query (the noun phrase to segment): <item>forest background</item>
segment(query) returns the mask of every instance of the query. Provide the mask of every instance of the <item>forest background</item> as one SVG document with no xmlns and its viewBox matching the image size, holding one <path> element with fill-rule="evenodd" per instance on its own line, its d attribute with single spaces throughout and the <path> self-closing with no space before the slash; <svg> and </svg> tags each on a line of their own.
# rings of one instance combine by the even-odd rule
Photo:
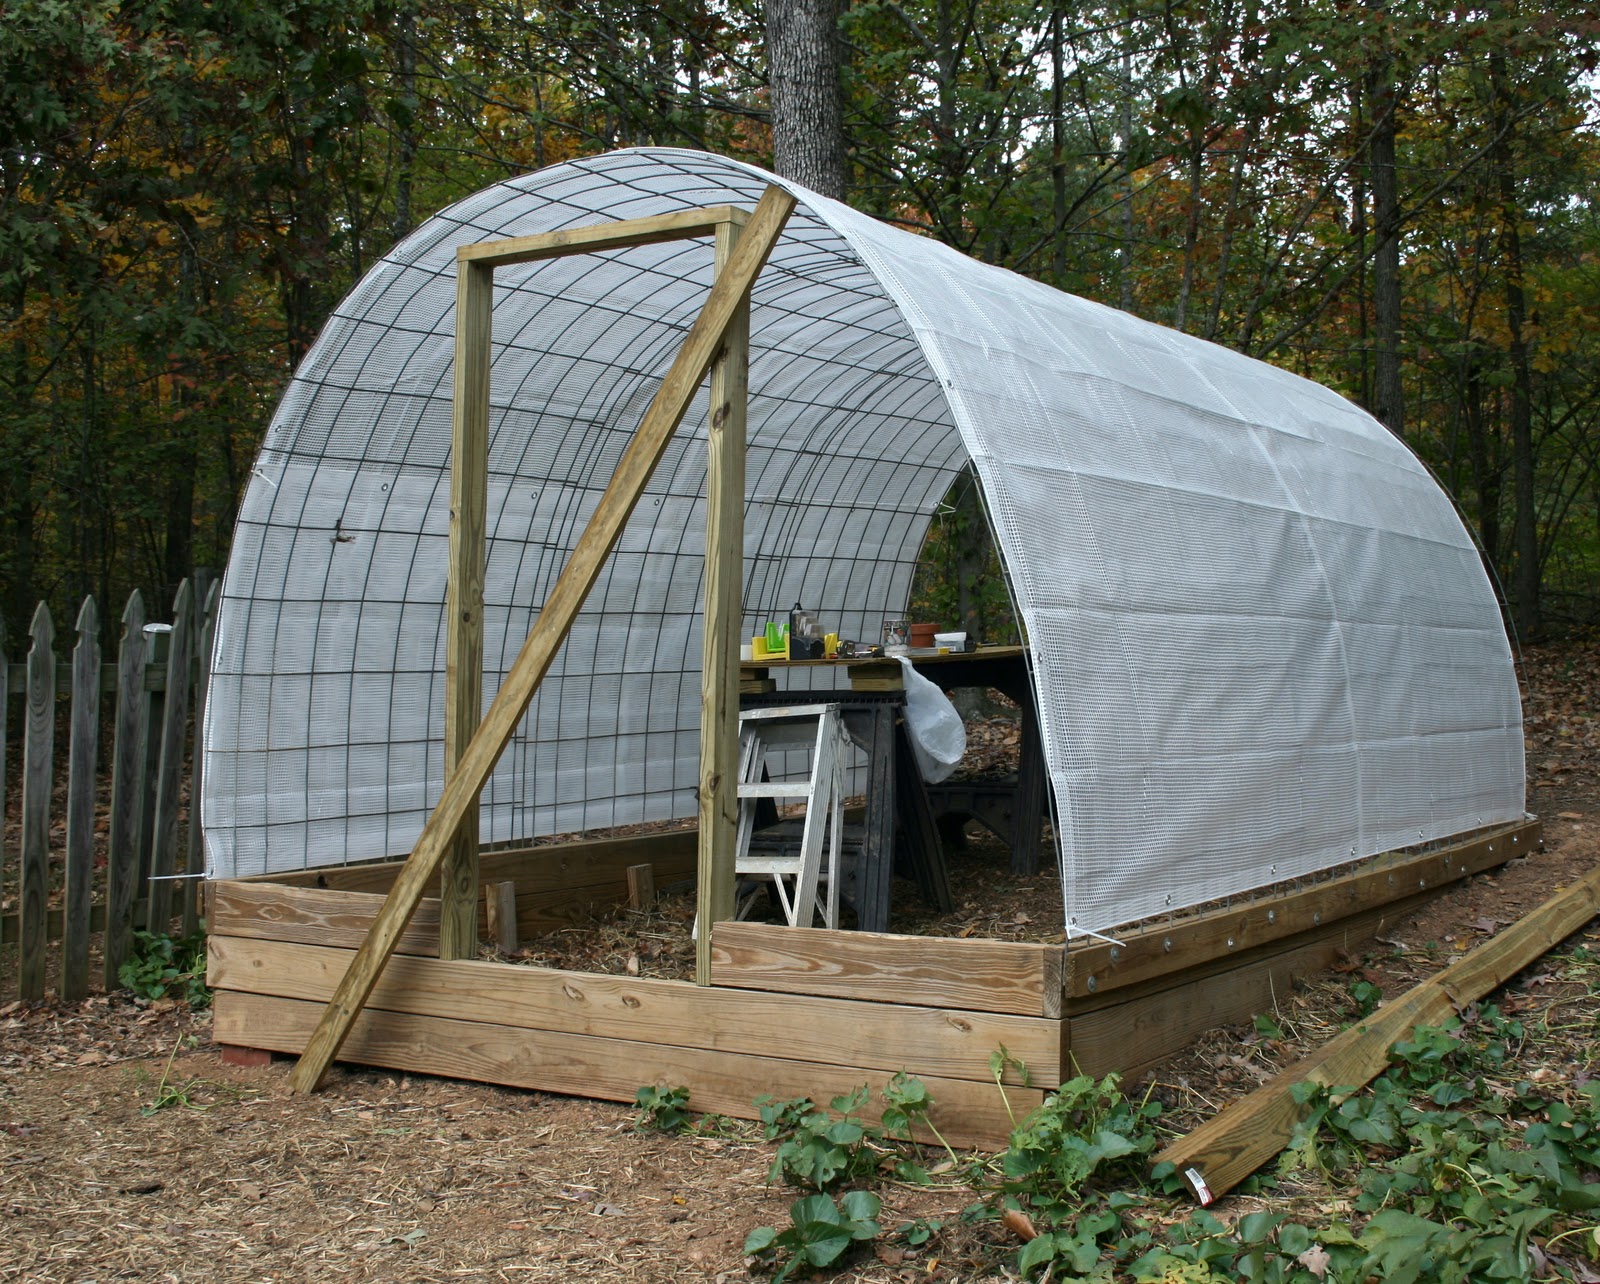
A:
<svg viewBox="0 0 1600 1284">
<path fill-rule="evenodd" d="M 770 166 L 785 123 L 834 146 L 837 186 L 853 205 L 969 254 L 1322 380 L 1373 412 L 1418 452 L 1456 499 L 1525 641 L 1600 621 L 1600 80 L 1600 5 L 1562 0 L 1447 6 L 1411 0 L 1136 0 L 1071 6 L 1000 0 L 770 0 L 661 0 L 656 4 L 422 0 L 0 0 L 0 612 L 15 639 L 41 598 L 68 620 L 85 593 L 115 604 L 133 587 L 162 604 L 194 566 L 223 566 L 243 484 L 282 387 L 336 301 L 391 245 L 434 211 L 494 180 L 581 155 L 647 142 L 703 148 Z M 954 487 L 929 539 L 926 608 L 991 636 L 1003 627 L 1005 597 L 970 480 Z M 838 84 L 839 124 L 813 122 L 778 40 Z M 780 16 L 824 22 L 827 49 L 797 45 L 774 26 Z"/>
</svg>

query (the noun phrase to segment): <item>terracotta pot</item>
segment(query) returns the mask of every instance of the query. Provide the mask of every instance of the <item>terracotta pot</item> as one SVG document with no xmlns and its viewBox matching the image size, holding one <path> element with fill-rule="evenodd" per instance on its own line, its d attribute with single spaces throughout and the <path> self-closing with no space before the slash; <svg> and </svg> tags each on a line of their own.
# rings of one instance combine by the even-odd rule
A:
<svg viewBox="0 0 1600 1284">
<path fill-rule="evenodd" d="M 934 640 L 935 634 L 938 630 L 938 625 L 934 623 L 911 623 L 910 628 L 910 638 L 909 645 L 914 648 L 931 648 L 935 645 Z"/>
</svg>

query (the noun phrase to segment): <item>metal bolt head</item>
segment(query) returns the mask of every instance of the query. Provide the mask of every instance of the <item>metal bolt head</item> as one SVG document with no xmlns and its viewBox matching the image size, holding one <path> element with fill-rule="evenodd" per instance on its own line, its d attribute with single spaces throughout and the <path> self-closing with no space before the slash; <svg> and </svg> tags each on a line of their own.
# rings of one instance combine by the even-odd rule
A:
<svg viewBox="0 0 1600 1284">
<path fill-rule="evenodd" d="M 1086 979 L 1086 990 L 1093 994 L 1097 989 L 1097 981 L 1095 976 L 1091 975 Z"/>
</svg>

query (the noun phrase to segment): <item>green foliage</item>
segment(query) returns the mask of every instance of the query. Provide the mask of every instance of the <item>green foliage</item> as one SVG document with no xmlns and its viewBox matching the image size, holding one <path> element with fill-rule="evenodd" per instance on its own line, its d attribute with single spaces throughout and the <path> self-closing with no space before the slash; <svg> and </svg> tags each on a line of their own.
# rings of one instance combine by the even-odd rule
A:
<svg viewBox="0 0 1600 1284">
<path fill-rule="evenodd" d="M 135 932 L 130 958 L 118 969 L 119 982 L 141 998 L 152 1000 L 170 997 L 183 1000 L 193 1009 L 203 1009 L 210 1006 L 211 992 L 205 983 L 206 939 L 203 930 L 190 937 L 159 935 L 142 930 Z"/>
<path fill-rule="evenodd" d="M 1118 1076 L 1110 1075 L 1100 1081 L 1080 1075 L 1058 1089 L 1012 1133 L 1009 1149 L 999 1158 L 999 1191 L 1007 1201 L 1056 1217 L 1080 1205 L 1083 1190 L 1089 1183 L 1133 1179 L 1142 1169 L 1145 1157 L 1154 1151 L 1158 1141 L 1153 1125 L 1161 1110 L 1157 1101 L 1131 1102 L 1120 1093 Z"/>
<path fill-rule="evenodd" d="M 633 1103 L 639 1112 L 635 1126 L 670 1133 L 684 1131 L 691 1123 L 687 1107 L 690 1094 L 688 1088 L 682 1086 L 664 1089 L 649 1085 L 639 1087 Z"/>
<path fill-rule="evenodd" d="M 879 1196 L 867 1191 L 853 1190 L 844 1194 L 837 1204 L 829 1194 L 818 1193 L 797 1200 L 790 1207 L 791 1225 L 780 1232 L 773 1227 L 759 1227 L 749 1233 L 743 1247 L 743 1252 L 777 1263 L 774 1284 L 786 1279 L 795 1268 L 801 1266 L 825 1267 L 831 1265 L 854 1243 L 875 1238 L 880 1228 L 875 1219 L 882 1208 Z"/>
<path fill-rule="evenodd" d="M 868 1121 L 859 1114 L 872 1098 L 866 1086 L 831 1100 L 831 1112 L 818 1109 L 809 1099 L 779 1100 L 767 1097 L 756 1100 L 767 1139 L 779 1141 L 768 1179 L 824 1192 L 875 1177 L 886 1164 L 891 1164 L 897 1179 L 925 1183 L 927 1172 L 884 1143 L 892 1140 L 909 1141 L 911 1125 L 925 1118 L 930 1101 L 922 1081 L 898 1073 L 885 1090 L 886 1107 L 876 1124 Z"/>
<path fill-rule="evenodd" d="M 1348 989 L 1358 1018 L 1363 1018 L 1374 1012 L 1381 1003 L 1383 996 L 1381 988 L 1372 982 L 1360 977 L 1351 980 Z"/>
<path fill-rule="evenodd" d="M 1116 1078 L 1075 1077 L 1014 1129 L 1006 1153 L 967 1167 L 963 1179 L 986 1196 L 964 1214 L 967 1219 L 1026 1218 L 1036 1232 L 1014 1255 L 1019 1276 L 1062 1284 L 1233 1284 L 1368 1284 L 1463 1284 L 1536 1278 L 1588 1279 L 1560 1264 L 1578 1257 L 1600 1265 L 1600 1184 L 1600 1080 L 1555 1098 L 1526 1081 L 1507 1092 L 1500 1076 L 1527 1035 L 1521 1024 L 1488 1005 L 1440 1028 L 1420 1028 L 1392 1049 L 1390 1068 L 1360 1092 L 1302 1083 L 1293 1094 L 1307 1116 L 1280 1162 L 1280 1172 L 1314 1164 L 1349 1195 L 1356 1220 L 1308 1225 L 1272 1209 L 1247 1213 L 1230 1224 L 1206 1209 L 1180 1211 L 1187 1198 L 1171 1164 L 1148 1167 L 1158 1144 L 1159 1104 L 1123 1097 Z M 856 1188 L 835 1202 L 832 1189 L 881 1179 L 900 1138 L 926 1112 L 926 1089 L 918 1081 L 898 1075 L 883 1095 L 889 1104 L 880 1126 L 863 1120 L 867 1089 L 836 1098 L 825 1112 L 806 1099 L 760 1101 L 766 1136 L 781 1143 L 771 1175 L 816 1192 L 792 1205 L 792 1226 L 752 1231 L 744 1249 L 777 1267 L 778 1281 L 798 1269 L 832 1266 L 850 1245 L 878 1234 L 876 1197 Z M 942 1228 L 938 1221 L 917 1219 L 896 1232 L 910 1246 L 925 1244 Z M 997 1052 L 996 1076 L 1011 1063 Z"/>
<path fill-rule="evenodd" d="M 915 618 L 933 621 L 945 629 L 963 631 L 984 643 L 1010 643 L 1020 640 L 1004 575 L 982 505 L 981 489 L 975 474 L 969 470 L 960 475 L 937 510 L 921 551 L 908 609 Z"/>
</svg>

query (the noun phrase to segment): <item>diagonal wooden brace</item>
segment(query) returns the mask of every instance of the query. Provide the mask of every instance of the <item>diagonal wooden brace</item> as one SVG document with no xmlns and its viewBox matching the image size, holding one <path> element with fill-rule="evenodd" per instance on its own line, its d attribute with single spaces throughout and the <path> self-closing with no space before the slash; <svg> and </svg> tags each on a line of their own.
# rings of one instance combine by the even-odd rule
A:
<svg viewBox="0 0 1600 1284">
<path fill-rule="evenodd" d="M 296 1093 L 314 1092 L 371 993 L 395 945 L 430 886 L 464 819 L 473 811 L 483 787 L 549 667 L 668 444 L 742 308 L 794 206 L 794 197 L 770 185 L 759 201 L 723 271 L 719 272 L 704 306 L 622 458 L 602 498 L 483 720 L 446 782 L 442 794 L 363 943 L 352 960 L 295 1067 L 290 1084 Z"/>
</svg>

